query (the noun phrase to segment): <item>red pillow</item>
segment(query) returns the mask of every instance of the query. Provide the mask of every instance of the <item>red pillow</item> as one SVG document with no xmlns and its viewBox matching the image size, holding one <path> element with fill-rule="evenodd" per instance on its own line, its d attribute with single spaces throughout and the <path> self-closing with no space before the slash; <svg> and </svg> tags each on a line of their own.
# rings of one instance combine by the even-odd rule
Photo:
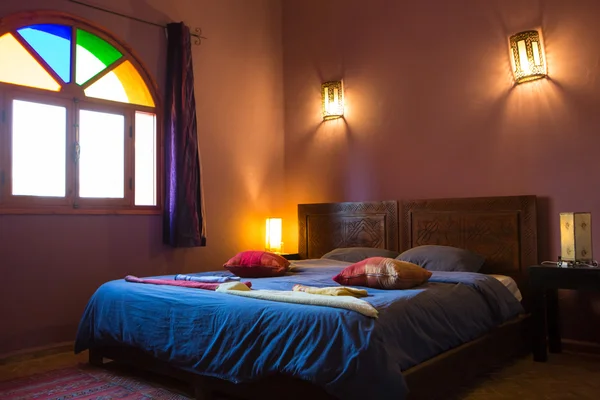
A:
<svg viewBox="0 0 600 400">
<path fill-rule="evenodd" d="M 290 262 L 283 257 L 274 253 L 263 251 L 245 251 L 237 254 L 229 260 L 223 265 L 225 269 L 240 277 L 249 278 L 270 277 L 281 276 L 285 274 L 289 269 Z"/>
<path fill-rule="evenodd" d="M 378 257 L 371 257 L 351 265 L 347 267 L 332 279 L 343 286 L 362 286 L 380 289 L 408 289 L 425 283 L 432 276 L 431 272 L 415 264 L 390 258 Z"/>
</svg>

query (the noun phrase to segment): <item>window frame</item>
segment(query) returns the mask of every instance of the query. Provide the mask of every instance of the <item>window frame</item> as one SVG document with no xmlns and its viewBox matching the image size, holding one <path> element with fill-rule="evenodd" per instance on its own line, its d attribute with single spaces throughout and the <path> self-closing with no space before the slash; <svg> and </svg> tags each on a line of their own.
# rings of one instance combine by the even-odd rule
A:
<svg viewBox="0 0 600 400">
<path fill-rule="evenodd" d="M 133 141 L 133 137 L 130 133 L 133 125 L 131 115 L 133 111 L 115 106 L 86 101 L 79 101 L 74 104 L 73 112 L 75 121 L 75 143 L 80 145 L 80 113 L 82 110 L 109 114 L 122 115 L 124 119 L 123 133 L 124 155 L 124 163 L 123 198 L 89 198 L 81 197 L 79 193 L 80 184 L 79 177 L 79 160 L 75 163 L 74 170 L 76 178 L 75 180 L 74 203 L 77 207 L 83 209 L 104 207 L 108 209 L 117 208 L 121 208 L 133 205 L 132 199 L 134 194 L 132 187 L 129 182 L 133 180 L 132 171 L 132 165 L 135 160 L 132 151 L 134 147 Z"/>
<path fill-rule="evenodd" d="M 26 26 L 38 24 L 60 24 L 72 27 L 71 54 L 71 83 L 65 84 L 52 69 L 48 67 L 48 71 L 62 86 L 62 90 L 57 92 L 0 82 L 0 214 L 161 214 L 163 206 L 163 113 L 156 83 L 132 49 L 125 45 L 110 33 L 85 20 L 65 13 L 50 11 L 39 11 L 13 14 L 0 19 L 0 36 Z M 12 196 L 12 100 L 16 98 L 52 105 L 57 104 L 67 104 L 66 193 L 64 198 L 53 198 L 38 196 Z M 78 191 L 78 163 L 74 162 L 74 146 L 78 141 L 77 122 L 81 108 L 88 110 L 121 114 L 125 117 L 124 146 L 125 151 L 124 176 L 124 198 L 80 198 Z M 103 39 L 116 48 L 122 54 L 122 58 L 114 62 L 101 72 L 103 77 L 123 62 L 130 61 L 140 75 L 149 90 L 155 105 L 151 107 L 93 98 L 85 96 L 84 90 L 100 78 L 96 75 L 80 86 L 75 83 L 76 69 L 75 49 L 76 45 L 75 33 L 77 28 L 81 28 Z M 155 189 L 156 193 L 156 206 L 135 206 L 135 119 L 136 111 L 154 114 L 156 119 L 156 161 Z M 42 66 L 48 66 L 37 54 L 33 54 L 36 60 L 41 61 Z"/>
<path fill-rule="evenodd" d="M 5 164 L 9 158 L 8 137 L 7 139 L 8 133 L 5 134 L 7 124 L 6 121 L 6 110 L 4 106 L 5 103 L 4 94 L 0 89 L 0 210 L 4 206 L 8 193 L 8 189 L 9 185 L 5 184 L 9 176 L 6 171 Z"/>
<path fill-rule="evenodd" d="M 68 207 L 72 201 L 73 180 L 72 172 L 69 166 L 69 144 L 72 140 L 73 130 L 73 124 L 70 117 L 69 109 L 70 105 L 67 99 L 60 97 L 55 97 L 41 96 L 37 93 L 31 93 L 28 91 L 21 91 L 19 87 L 15 86 L 13 90 L 7 91 L 3 95 L 4 100 L 5 124 L 5 130 L 4 141 L 6 144 L 6 157 L 1 167 L 5 174 L 5 181 L 4 186 L 6 191 L 5 202 L 6 206 L 19 208 L 23 207 L 27 208 L 32 207 Z M 59 106 L 64 107 L 66 112 L 65 153 L 65 197 L 32 196 L 15 196 L 11 194 L 12 184 L 12 139 L 13 101 L 18 100 L 54 106 Z"/>
</svg>

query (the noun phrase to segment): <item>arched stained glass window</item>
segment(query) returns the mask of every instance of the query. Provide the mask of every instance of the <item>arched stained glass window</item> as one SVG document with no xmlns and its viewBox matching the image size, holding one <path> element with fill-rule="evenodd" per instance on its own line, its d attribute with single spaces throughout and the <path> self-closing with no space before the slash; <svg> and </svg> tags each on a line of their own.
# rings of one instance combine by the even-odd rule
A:
<svg viewBox="0 0 600 400">
<path fill-rule="evenodd" d="M 57 24 L 36 24 L 23 27 L 0 36 L 0 52 L 2 59 L 0 66 L 0 82 L 32 87 L 47 90 L 60 91 L 62 86 L 72 81 L 72 71 L 74 71 L 74 82 L 83 88 L 86 96 L 102 99 L 151 107 L 155 106 L 152 96 L 144 80 L 133 64 L 114 46 L 95 34 L 80 28 Z M 72 49 L 73 38 L 76 44 L 74 53 Z"/>
<path fill-rule="evenodd" d="M 0 19 L 0 214 L 5 213 L 160 213 L 159 177 L 161 172 L 159 163 L 160 123 L 157 111 L 155 86 L 138 60 L 117 40 L 109 33 L 75 17 L 50 11 L 14 15 Z"/>
</svg>

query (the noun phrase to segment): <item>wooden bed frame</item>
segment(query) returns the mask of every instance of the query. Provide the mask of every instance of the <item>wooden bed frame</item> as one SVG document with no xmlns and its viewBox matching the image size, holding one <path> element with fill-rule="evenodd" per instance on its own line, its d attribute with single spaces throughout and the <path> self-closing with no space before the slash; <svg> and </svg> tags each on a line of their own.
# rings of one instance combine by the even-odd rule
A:
<svg viewBox="0 0 600 400">
<path fill-rule="evenodd" d="M 302 258 L 318 258 L 334 248 L 363 246 L 402 251 L 415 246 L 430 244 L 448 245 L 470 249 L 484 255 L 487 261 L 481 272 L 509 275 L 517 282 L 527 305 L 527 266 L 537 264 L 537 216 L 535 196 L 508 196 L 500 197 L 371 202 L 356 202 L 317 204 L 302 204 L 298 206 L 299 228 L 299 252 Z M 496 328 L 482 337 L 441 354 L 404 372 L 404 376 L 410 391 L 407 399 L 445 399 L 452 393 L 460 390 L 477 376 L 500 364 L 529 351 L 529 315 L 525 314 Z M 101 366 L 106 358 L 181 379 L 193 385 L 197 399 L 227 398 L 252 399 L 334 399 L 322 389 L 304 381 L 282 376 L 274 376 L 254 383 L 237 384 L 184 371 L 152 357 L 139 350 L 121 347 L 117 348 L 98 347 L 89 350 L 90 363 Z"/>
</svg>

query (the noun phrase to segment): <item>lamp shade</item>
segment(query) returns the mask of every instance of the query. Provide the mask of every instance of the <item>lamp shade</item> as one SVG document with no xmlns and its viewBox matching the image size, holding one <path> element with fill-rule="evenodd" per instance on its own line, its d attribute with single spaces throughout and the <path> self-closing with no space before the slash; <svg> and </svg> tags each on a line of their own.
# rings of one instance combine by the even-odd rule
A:
<svg viewBox="0 0 600 400">
<path fill-rule="evenodd" d="M 344 111 L 343 86 L 341 81 L 330 81 L 322 84 L 322 97 L 323 119 L 326 120 L 334 119 L 343 117 Z"/>
<path fill-rule="evenodd" d="M 592 246 L 592 236 L 591 213 L 587 212 L 565 212 L 560 214 L 560 228 L 561 250 L 561 260 L 568 262 L 581 262 L 588 263 L 593 261 Z"/>
<path fill-rule="evenodd" d="M 542 78 L 547 76 L 547 71 L 546 62 L 541 39 L 541 34 L 537 31 L 533 30 L 518 33 L 510 37 L 509 42 L 510 56 L 515 80 L 516 84 Z"/>
<path fill-rule="evenodd" d="M 266 218 L 266 239 L 265 250 L 270 252 L 279 253 L 282 251 L 282 218 Z"/>
</svg>

